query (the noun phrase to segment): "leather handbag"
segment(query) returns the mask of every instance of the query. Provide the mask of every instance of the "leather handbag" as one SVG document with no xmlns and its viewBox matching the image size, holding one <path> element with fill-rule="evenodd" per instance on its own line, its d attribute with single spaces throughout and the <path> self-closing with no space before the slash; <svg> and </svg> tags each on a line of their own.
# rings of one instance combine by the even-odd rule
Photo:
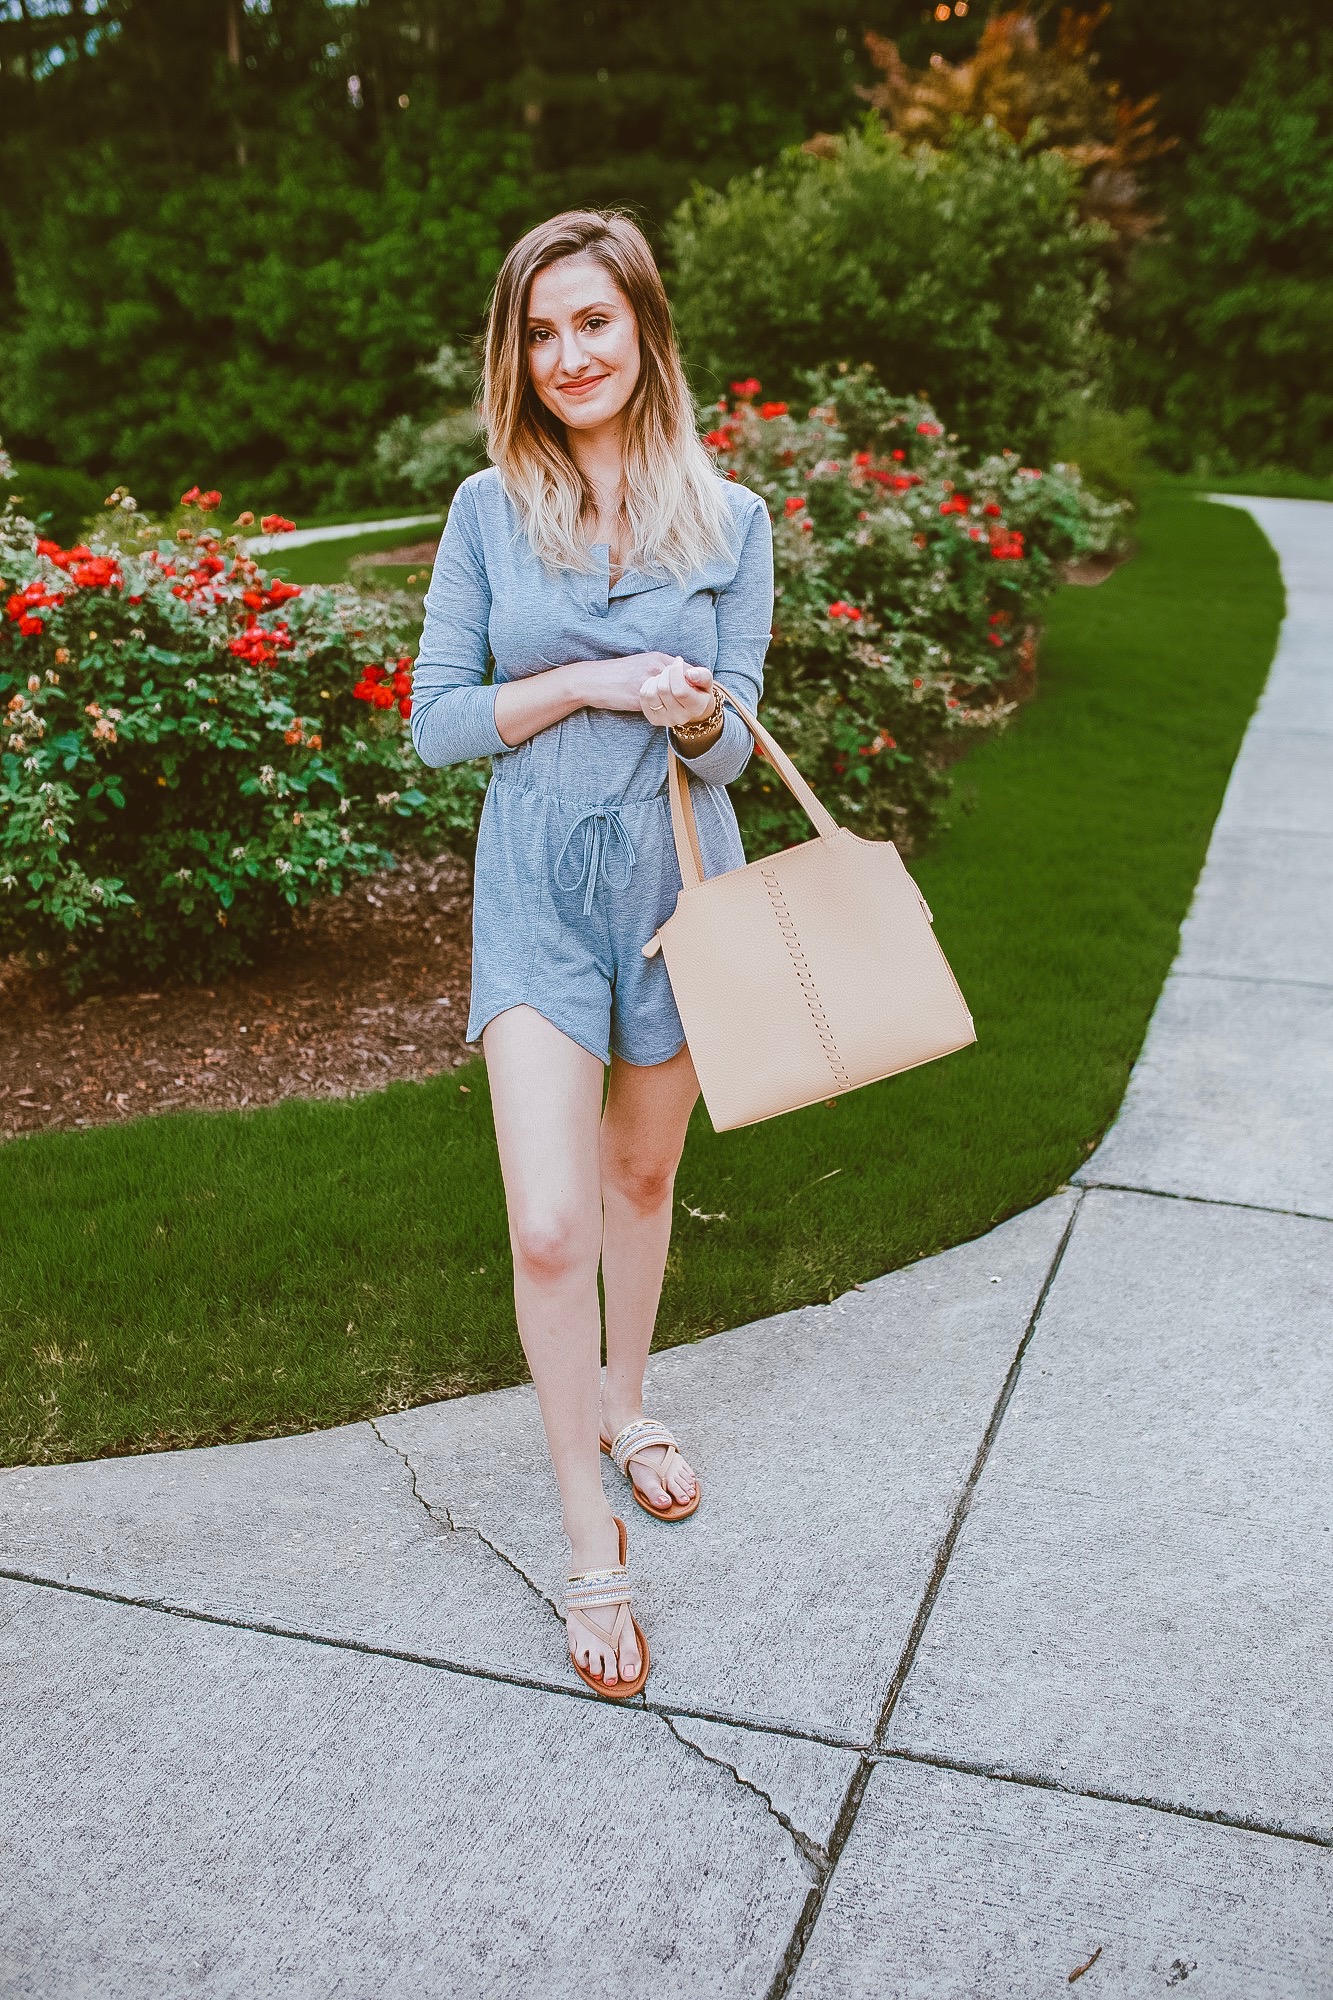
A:
<svg viewBox="0 0 1333 2000">
<path fill-rule="evenodd" d="M 705 878 L 686 766 L 671 747 L 667 788 L 682 883 L 675 910 L 642 950 L 648 957 L 661 949 L 707 1108 L 716 1131 L 740 1127 L 832 1097 L 956 1051 L 976 1041 L 974 1022 L 934 932 L 932 915 L 892 842 L 868 841 L 839 826 L 765 727 L 723 689 L 772 766 L 811 819 L 817 838 L 711 878 Z"/>
</svg>

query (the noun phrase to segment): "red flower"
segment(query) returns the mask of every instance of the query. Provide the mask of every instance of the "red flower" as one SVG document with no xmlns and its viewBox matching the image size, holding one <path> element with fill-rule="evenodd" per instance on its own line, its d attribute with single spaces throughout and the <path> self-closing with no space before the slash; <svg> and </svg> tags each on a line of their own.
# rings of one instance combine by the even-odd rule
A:
<svg viewBox="0 0 1333 2000">
<path fill-rule="evenodd" d="M 827 614 L 830 619 L 845 619 L 852 622 L 859 622 L 863 615 L 860 609 L 842 600 L 838 600 L 829 605 Z"/>
<path fill-rule="evenodd" d="M 410 695 L 403 695 L 400 699 L 398 704 L 400 715 L 405 719 L 410 717 L 412 704 Z"/>
<path fill-rule="evenodd" d="M 930 437 L 937 437 L 943 434 L 943 427 L 937 423 L 927 420 L 923 420 L 916 425 L 916 430 L 919 435 Z"/>
<path fill-rule="evenodd" d="M 292 521 L 285 518 L 279 514 L 274 513 L 263 516 L 261 520 L 261 529 L 268 534 L 278 534 L 293 531 L 296 524 Z M 208 498 L 217 499 L 221 496 L 206 496 L 204 504 L 206 505 Z"/>
<path fill-rule="evenodd" d="M 196 484 L 180 496 L 180 506 L 195 505 L 199 503 L 202 496 L 199 488 Z"/>
<path fill-rule="evenodd" d="M 62 553 L 59 543 L 49 539 L 38 538 L 35 545 L 35 553 L 57 559 Z"/>
<path fill-rule="evenodd" d="M 765 420 L 771 420 L 788 412 L 788 404 L 784 402 L 765 402 L 760 407 L 760 416 Z"/>
<path fill-rule="evenodd" d="M 1002 647 L 1004 643 L 1003 635 L 994 630 L 990 630 L 987 635 L 989 642 L 994 646 L 998 648 Z"/>
<path fill-rule="evenodd" d="M 364 667 L 361 677 L 363 681 L 373 684 L 381 680 L 385 673 L 386 669 L 378 665 Z"/>
<path fill-rule="evenodd" d="M 785 503 L 785 512 L 790 516 L 799 512 L 806 506 L 805 497 L 798 495 L 787 496 Z"/>
<path fill-rule="evenodd" d="M 372 699 L 374 704 L 378 708 L 387 708 L 393 705 L 395 697 L 391 688 L 384 686 L 377 686 L 374 691 Z"/>
<path fill-rule="evenodd" d="M 999 518 L 1003 512 L 1001 508 L 995 501 L 984 504 L 983 513 L 987 516 L 994 518 Z"/>
<path fill-rule="evenodd" d="M 300 596 L 301 588 L 275 578 L 268 586 L 268 602 L 275 607 Z"/>
<path fill-rule="evenodd" d="M 955 493 L 952 497 L 941 504 L 939 509 L 940 515 L 959 514 L 966 515 L 969 508 L 969 503 L 965 496 Z"/>
<path fill-rule="evenodd" d="M 220 506 L 222 494 L 215 489 L 198 495 L 198 504 L 203 511 L 214 511 Z"/>
<path fill-rule="evenodd" d="M 905 460 L 906 454 L 904 450 L 900 448 L 896 448 L 891 452 L 891 457 L 896 461 L 901 462 Z"/>
<path fill-rule="evenodd" d="M 865 467 L 870 465 L 872 454 L 868 451 L 861 451 L 854 454 L 854 464 L 859 467 Z M 896 454 L 898 457 L 902 454 Z"/>
<path fill-rule="evenodd" d="M 703 441 L 706 445 L 719 452 L 729 450 L 732 444 L 732 437 L 729 431 L 721 427 L 706 434 Z"/>
<path fill-rule="evenodd" d="M 21 633 L 27 636 L 32 636 L 40 634 L 44 628 L 42 620 L 30 614 L 25 614 L 18 619 L 18 628 Z"/>
<path fill-rule="evenodd" d="M 743 399 L 748 399 L 752 398 L 760 393 L 762 385 L 758 379 L 752 377 L 730 383 L 731 391 L 734 396 Z"/>
</svg>

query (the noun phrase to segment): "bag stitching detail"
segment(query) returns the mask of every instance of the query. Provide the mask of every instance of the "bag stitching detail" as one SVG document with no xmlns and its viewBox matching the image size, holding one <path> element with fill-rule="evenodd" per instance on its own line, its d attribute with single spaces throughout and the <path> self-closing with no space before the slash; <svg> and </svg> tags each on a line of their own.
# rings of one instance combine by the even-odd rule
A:
<svg viewBox="0 0 1333 2000">
<path fill-rule="evenodd" d="M 835 1080 L 841 1089 L 851 1088 L 851 1082 L 837 1048 L 836 1042 L 820 1000 L 780 883 L 775 870 L 761 865 L 760 871 L 783 938 L 806 1000 L 815 1029 Z"/>
</svg>

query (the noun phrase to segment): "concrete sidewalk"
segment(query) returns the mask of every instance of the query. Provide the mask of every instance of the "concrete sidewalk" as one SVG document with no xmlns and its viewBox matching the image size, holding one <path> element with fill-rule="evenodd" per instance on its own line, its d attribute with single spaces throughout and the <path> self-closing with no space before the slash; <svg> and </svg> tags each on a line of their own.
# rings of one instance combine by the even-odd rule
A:
<svg viewBox="0 0 1333 2000">
<path fill-rule="evenodd" d="M 652 1365 L 652 1407 L 678 1428 L 705 1480 L 705 1506 L 685 1529 L 627 1510 L 638 1605 L 654 1654 L 649 1703 L 619 1710 L 585 1695 L 568 1668 L 557 1606 L 564 1553 L 534 1399 L 521 1388 L 281 1442 L 0 1474 L 6 1920 L 0 1935 L 0 1996 L 126 2000 L 617 1995 L 773 2000 L 1023 2000 L 1064 1991 L 1128 2000 L 1184 1984 L 1208 2000 L 1319 2000 L 1333 1988 L 1333 1336 L 1333 506 L 1247 501 L 1281 554 L 1290 597 L 1279 655 L 1233 774 L 1190 916 L 1118 1122 L 1070 1188 L 990 1234 L 842 1298 L 662 1354 Z"/>
</svg>

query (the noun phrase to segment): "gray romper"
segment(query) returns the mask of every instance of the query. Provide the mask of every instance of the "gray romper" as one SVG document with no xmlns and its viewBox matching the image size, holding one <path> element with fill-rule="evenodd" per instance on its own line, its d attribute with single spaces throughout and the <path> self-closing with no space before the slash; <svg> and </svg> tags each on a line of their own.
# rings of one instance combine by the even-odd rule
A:
<svg viewBox="0 0 1333 2000">
<path fill-rule="evenodd" d="M 735 551 L 711 560 L 685 583 L 629 568 L 610 586 L 609 550 L 598 544 L 592 574 L 549 570 L 536 558 L 494 467 L 467 478 L 454 498 L 434 566 L 414 680 L 411 727 L 418 754 L 433 767 L 490 754 L 493 764 L 477 841 L 469 1041 L 505 1009 L 526 1003 L 604 1063 L 611 1052 L 636 1065 L 653 1065 L 674 1056 L 685 1040 L 662 956 L 645 959 L 640 949 L 673 910 L 680 883 L 666 792 L 667 732 L 638 715 L 582 709 L 516 747 L 507 746 L 494 725 L 495 684 L 575 661 L 658 651 L 710 669 L 752 711 L 758 707 L 773 610 L 772 530 L 764 500 L 739 484 L 725 482 Z M 728 710 L 720 740 L 688 763 L 703 858 L 710 875 L 744 864 L 744 855 L 726 786 L 741 774 L 753 743 L 740 718 Z M 485 681 L 493 657 L 496 682 Z"/>
</svg>

